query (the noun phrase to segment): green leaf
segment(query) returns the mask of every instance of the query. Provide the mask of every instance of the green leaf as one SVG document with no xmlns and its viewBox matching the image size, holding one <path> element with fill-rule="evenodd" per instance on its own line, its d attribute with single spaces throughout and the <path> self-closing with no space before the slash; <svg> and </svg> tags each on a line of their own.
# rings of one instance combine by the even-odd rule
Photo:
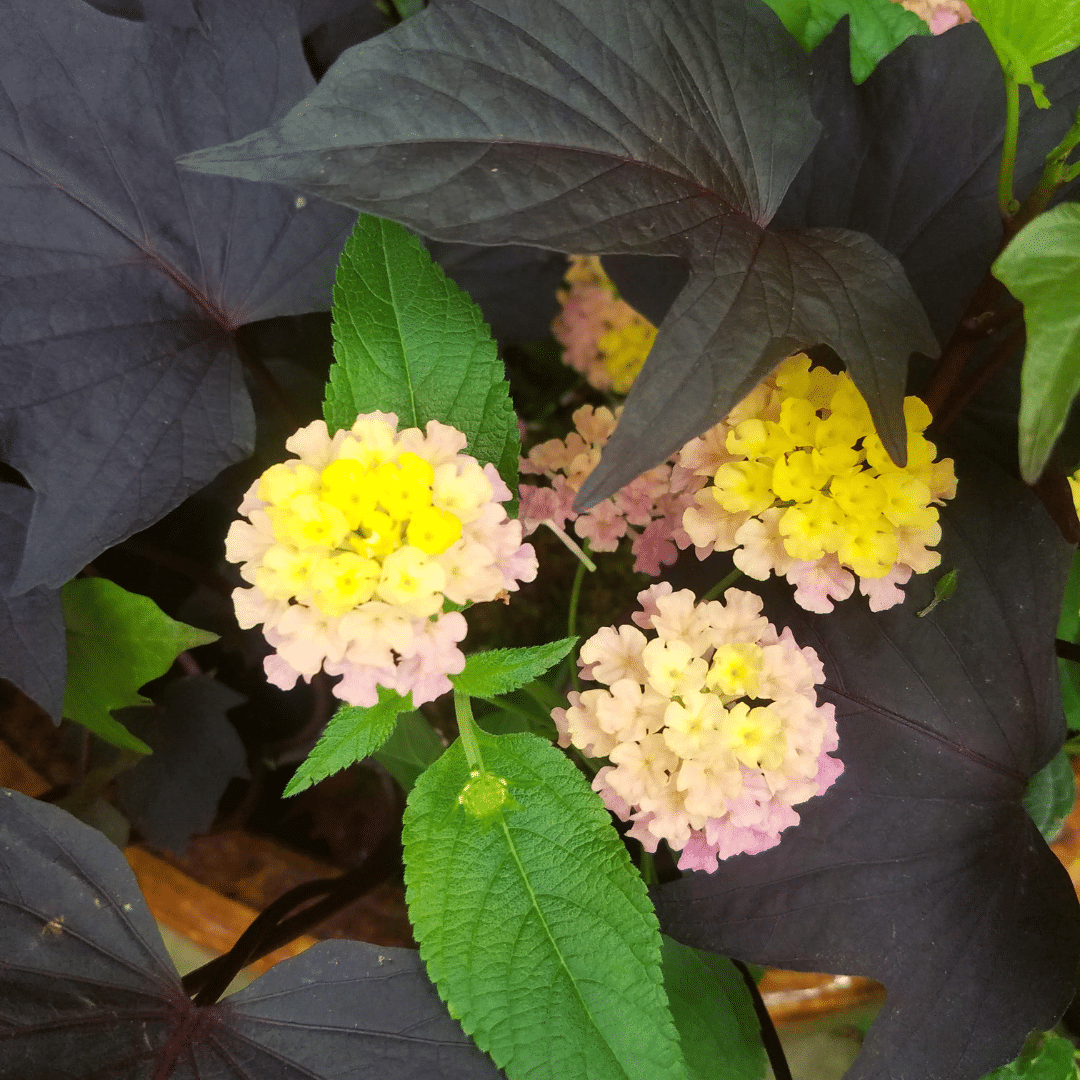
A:
<svg viewBox="0 0 1080 1080">
<path fill-rule="evenodd" d="M 1023 801 L 1025 808 L 1048 843 L 1053 841 L 1060 831 L 1064 820 L 1072 810 L 1076 793 L 1074 776 L 1068 756 L 1065 751 L 1061 749 L 1048 764 L 1031 777 Z"/>
<path fill-rule="evenodd" d="M 542 646 L 493 650 L 467 656 L 464 670 L 459 674 L 449 676 L 455 689 L 474 697 L 487 698 L 509 693 L 531 682 L 565 657 L 577 642 L 578 637 L 568 637 Z"/>
<path fill-rule="evenodd" d="M 129 592 L 105 578 L 86 578 L 69 581 L 60 591 L 66 630 L 68 665 L 62 714 L 117 747 L 149 754 L 152 750 L 110 715 L 113 709 L 152 703 L 138 692 L 142 686 L 167 672 L 181 651 L 218 640 L 217 635 L 169 618 L 150 598 Z"/>
<path fill-rule="evenodd" d="M 1063 593 L 1057 632 L 1057 637 L 1070 642 L 1076 642 L 1080 632 L 1080 551 L 1073 558 L 1068 579 Z"/>
<path fill-rule="evenodd" d="M 416 710 L 400 716 L 392 733 L 381 747 L 371 755 L 397 780 L 406 794 L 411 791 L 419 775 L 441 756 L 445 748 L 440 736 L 420 711 Z"/>
<path fill-rule="evenodd" d="M 884 57 L 910 36 L 930 34 L 930 27 L 921 18 L 890 0 L 765 0 L 808 53 L 816 48 L 844 15 L 850 16 L 850 66 L 853 82 L 861 85 Z"/>
<path fill-rule="evenodd" d="M 753 1003 L 740 972 L 727 957 L 690 948 L 665 935 L 662 939 L 662 956 L 664 983 L 686 1063 L 688 1080 L 760 1080 L 765 1074 L 767 1060 Z"/>
<path fill-rule="evenodd" d="M 967 0 L 974 17 L 987 35 L 1003 69 L 1020 84 L 1029 86 L 1039 107 L 1048 108 L 1050 104 L 1041 86 L 1034 78 L 1032 67 L 1071 51 L 1080 45 L 1080 0 Z"/>
<path fill-rule="evenodd" d="M 411 695 L 403 697 L 393 690 L 380 687 L 378 704 L 370 707 L 342 705 L 332 717 L 318 742 L 290 780 L 283 793 L 285 797 L 292 796 L 333 774 L 371 755 L 387 742 L 394 730 L 399 714 L 412 708 Z"/>
<path fill-rule="evenodd" d="M 427 970 L 451 1013 L 512 1080 L 684 1080 L 686 1073 L 661 978 L 661 939 L 651 902 L 600 800 L 574 766 L 548 742 L 527 734 L 498 737 L 476 733 L 487 775 L 471 775 L 460 739 L 423 775 L 409 797 L 403 829 L 408 909 Z M 483 781 L 483 807 L 471 788 Z M 497 785 L 506 780 L 501 806 Z"/>
<path fill-rule="evenodd" d="M 1065 424 L 1072 401 L 1080 389 L 1080 203 L 1063 203 L 1038 217 L 1023 228 L 993 264 L 992 271 L 1024 305 L 1027 340 L 1021 378 L 1021 401 L 1019 419 L 1021 472 L 1027 483 L 1034 483 L 1040 475 L 1048 457 Z"/>
<path fill-rule="evenodd" d="M 387 220 L 361 215 L 339 261 L 334 288 L 333 323 L 335 364 L 331 367 L 323 413 L 331 431 L 350 427 L 358 414 L 379 410 L 398 414 L 399 428 L 424 427 L 430 419 L 451 425 L 466 434 L 469 452 L 482 464 L 493 463 L 512 492 L 517 488 L 520 438 L 502 363 L 478 307 L 449 280 L 418 239 L 401 226 Z"/>
<path fill-rule="evenodd" d="M 1076 1080 L 1077 1072 L 1074 1047 L 1068 1039 L 1050 1034 L 1034 1036 L 1016 1060 L 986 1075 L 982 1080 Z"/>
</svg>

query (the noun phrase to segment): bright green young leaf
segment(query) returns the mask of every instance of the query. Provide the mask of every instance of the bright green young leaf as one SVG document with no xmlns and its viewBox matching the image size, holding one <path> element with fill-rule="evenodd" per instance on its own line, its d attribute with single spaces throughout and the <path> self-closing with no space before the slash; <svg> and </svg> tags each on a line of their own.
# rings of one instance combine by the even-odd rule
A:
<svg viewBox="0 0 1080 1080">
<path fill-rule="evenodd" d="M 331 775 L 371 755 L 387 742 L 394 730 L 399 714 L 412 709 L 411 695 L 403 697 L 395 691 L 380 687 L 378 703 L 371 707 L 342 705 L 332 717 L 318 742 L 290 780 L 282 795 L 287 797 L 298 793 Z"/>
<path fill-rule="evenodd" d="M 1035 79 L 1032 70 L 1034 66 L 1062 55 L 1080 46 L 1080 0 L 968 0 L 968 6 L 986 34 L 1004 70 L 1020 84 L 1029 86 L 1039 107 L 1048 108 L 1050 104 L 1041 85 Z"/>
<path fill-rule="evenodd" d="M 323 413 L 331 431 L 350 427 L 358 414 L 379 410 L 397 414 L 400 428 L 425 427 L 430 419 L 451 425 L 467 435 L 467 451 L 483 464 L 492 462 L 513 492 L 517 488 L 520 438 L 502 363 L 478 307 L 449 280 L 418 239 L 401 226 L 384 219 L 361 215 L 339 261 L 334 288 L 333 323 L 335 364 L 331 367 Z"/>
<path fill-rule="evenodd" d="M 62 714 L 115 746 L 148 754 L 152 750 L 110 715 L 114 709 L 151 703 L 138 692 L 142 686 L 165 673 L 182 651 L 218 640 L 217 635 L 171 619 L 148 597 L 131 593 L 103 577 L 71 580 L 60 591 L 66 630 L 68 665 Z"/>
<path fill-rule="evenodd" d="M 400 716 L 392 733 L 381 747 L 371 755 L 397 780 L 406 794 L 411 791 L 419 775 L 444 752 L 443 740 L 420 711 L 416 710 Z"/>
<path fill-rule="evenodd" d="M 571 637 L 534 647 L 503 649 L 475 653 L 467 657 L 464 670 L 459 674 L 449 676 L 455 689 L 474 697 L 487 698 L 509 693 L 531 682 L 555 665 L 569 653 L 578 639 Z"/>
<path fill-rule="evenodd" d="M 1074 1047 L 1068 1039 L 1050 1034 L 1034 1036 L 1016 1060 L 986 1075 L 982 1080 L 1076 1080 L 1077 1072 Z"/>
<path fill-rule="evenodd" d="M 765 0 L 808 53 L 816 48 L 844 15 L 850 16 L 850 64 L 853 81 L 860 85 L 866 80 L 880 61 L 907 38 L 914 35 L 928 35 L 931 29 L 921 18 L 891 0 Z"/>
<path fill-rule="evenodd" d="M 1034 483 L 1042 471 L 1051 450 L 1065 425 L 1071 403 L 1080 389 L 1080 203 L 1063 203 L 1033 220 L 1021 230 L 993 264 L 992 271 L 1024 305 L 1027 342 L 1021 377 L 1021 402 L 1019 418 L 1021 471 L 1026 482 Z"/>
<path fill-rule="evenodd" d="M 664 983 L 686 1063 L 688 1080 L 760 1080 L 765 1076 L 766 1059 L 754 1006 L 740 971 L 725 957 L 687 947 L 664 935 L 662 939 L 662 956 Z"/>
<path fill-rule="evenodd" d="M 454 1017 L 513 1080 L 685 1080 L 686 1073 L 661 977 L 661 937 L 647 892 L 599 799 L 578 770 L 548 742 L 528 734 L 498 737 L 477 733 L 486 776 L 471 776 L 460 739 L 421 776 L 410 796 L 403 829 L 408 909 L 427 970 Z"/>
<path fill-rule="evenodd" d="M 1056 838 L 1065 819 L 1072 810 L 1076 793 L 1074 776 L 1067 753 L 1063 749 L 1042 769 L 1031 777 L 1023 799 L 1025 808 L 1048 843 Z"/>
</svg>

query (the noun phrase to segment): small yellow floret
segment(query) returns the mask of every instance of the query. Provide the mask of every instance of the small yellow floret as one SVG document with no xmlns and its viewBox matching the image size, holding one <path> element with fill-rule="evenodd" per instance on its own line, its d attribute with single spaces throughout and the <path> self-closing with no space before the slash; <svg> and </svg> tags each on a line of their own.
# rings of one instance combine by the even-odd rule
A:
<svg viewBox="0 0 1080 1080">
<path fill-rule="evenodd" d="M 714 496 L 728 512 L 748 511 L 752 514 L 756 514 L 772 505 L 775 500 L 772 484 L 773 467 L 769 464 L 750 462 L 730 462 L 721 465 L 715 476 Z"/>
<path fill-rule="evenodd" d="M 895 532 L 884 516 L 880 516 L 875 520 L 849 519 L 849 523 L 855 525 L 854 529 L 847 530 L 838 550 L 840 561 L 847 564 L 859 577 L 876 578 L 884 576 L 892 567 L 898 555 L 898 540 Z"/>
<path fill-rule="evenodd" d="M 724 644 L 717 649 L 712 659 L 706 679 L 706 687 L 726 696 L 745 696 L 753 698 L 758 695 L 760 677 L 763 666 L 763 654 L 760 646 L 753 643 L 739 644 Z"/>
<path fill-rule="evenodd" d="M 820 495 L 809 502 L 788 508 L 778 521 L 778 528 L 784 539 L 784 548 L 792 558 L 810 562 L 820 559 L 827 553 L 835 553 L 843 539 L 843 516 L 833 499 L 828 496 Z"/>
<path fill-rule="evenodd" d="M 407 605 L 423 600 L 444 589 L 446 581 L 444 569 L 417 547 L 409 545 L 400 548 L 387 556 L 382 565 L 382 577 L 376 588 L 377 595 L 387 603 Z"/>
<path fill-rule="evenodd" d="M 776 769 L 783 763 L 786 751 L 786 738 L 781 719 L 767 707 L 749 708 L 744 702 L 738 702 L 728 711 L 723 723 L 723 731 L 732 752 L 738 760 L 749 768 Z"/>
<path fill-rule="evenodd" d="M 311 494 L 302 494 L 295 497 L 284 507 L 270 507 L 267 511 L 273 525 L 275 536 L 278 540 L 300 547 L 337 548 L 350 532 L 349 523 L 340 510 Z"/>
<path fill-rule="evenodd" d="M 815 467 L 814 459 L 809 451 L 799 450 L 791 453 L 775 464 L 772 480 L 772 487 L 777 497 L 786 502 L 802 503 L 813 499 L 829 481 L 831 474 Z"/>
<path fill-rule="evenodd" d="M 273 600 L 288 600 L 307 592 L 309 578 L 315 566 L 327 559 L 325 553 L 311 549 L 299 551 L 287 544 L 276 544 L 266 551 L 260 564 L 255 571 L 255 585 Z"/>
<path fill-rule="evenodd" d="M 433 485 L 433 505 L 452 514 L 464 523 L 474 519 L 482 506 L 492 499 L 494 489 L 479 464 L 474 461 L 462 464 L 460 475 L 456 463 L 450 462 L 440 465 L 435 471 Z"/>
<path fill-rule="evenodd" d="M 348 552 L 342 552 L 319 562 L 312 568 L 308 582 L 313 594 L 312 602 L 321 612 L 334 617 L 340 616 L 372 598 L 381 573 L 381 568 L 375 560 Z"/>
<path fill-rule="evenodd" d="M 419 548 L 429 555 L 438 555 L 445 551 L 462 537 L 462 523 L 452 514 L 434 507 L 425 507 L 415 513 L 407 526 L 406 537 L 408 543 Z"/>
<path fill-rule="evenodd" d="M 434 472 L 430 464 L 413 453 L 405 452 L 395 461 L 380 466 L 375 473 L 378 502 L 391 517 L 399 521 L 405 521 L 421 508 L 431 505 Z"/>
<path fill-rule="evenodd" d="M 867 470 L 853 469 L 842 475 L 834 476 L 830 484 L 830 494 L 845 513 L 855 518 L 861 519 L 876 520 L 884 509 L 888 501 L 886 491 L 880 480 Z"/>
<path fill-rule="evenodd" d="M 931 527 L 938 518 L 937 508 L 928 505 L 931 501 L 931 491 L 927 484 L 903 470 L 893 470 L 882 474 L 880 482 L 886 495 L 886 503 L 882 512 L 894 526 L 905 526 L 922 530 Z"/>
<path fill-rule="evenodd" d="M 626 394 L 641 370 L 655 340 L 657 329 L 650 323 L 636 313 L 628 325 L 611 329 L 601 336 L 598 342 L 598 348 L 604 367 L 612 377 L 612 388 L 615 393 Z"/>
<path fill-rule="evenodd" d="M 276 464 L 263 473 L 257 489 L 257 497 L 265 502 L 282 507 L 299 494 L 314 493 L 318 485 L 318 474 L 314 468 L 301 462 L 289 464 Z"/>
<path fill-rule="evenodd" d="M 812 444 L 818 419 L 814 408 L 808 400 L 800 397 L 789 397 L 781 402 L 779 423 L 782 429 L 789 435 L 796 446 L 808 446 Z"/>
<path fill-rule="evenodd" d="M 367 557 L 382 558 L 399 549 L 402 543 L 402 524 L 381 511 L 375 510 L 364 516 L 360 524 L 360 535 L 349 537 L 350 545 L 359 553 Z"/>
<path fill-rule="evenodd" d="M 350 458 L 342 458 L 333 462 L 322 471 L 321 478 L 322 488 L 320 498 L 338 509 L 344 514 L 351 530 L 356 530 L 365 516 L 375 509 L 377 498 L 377 486 L 374 473 L 367 469 L 357 460 Z"/>
</svg>

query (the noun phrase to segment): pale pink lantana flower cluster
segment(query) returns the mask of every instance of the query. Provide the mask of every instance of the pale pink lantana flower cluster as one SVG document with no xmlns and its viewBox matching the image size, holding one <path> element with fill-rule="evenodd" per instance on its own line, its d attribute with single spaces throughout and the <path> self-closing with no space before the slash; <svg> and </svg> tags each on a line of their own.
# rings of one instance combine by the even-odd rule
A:
<svg viewBox="0 0 1080 1080">
<path fill-rule="evenodd" d="M 520 517 L 527 536 L 543 523 L 561 531 L 569 521 L 579 537 L 588 541 L 592 551 L 615 551 L 623 537 L 629 537 L 635 558 L 634 570 L 658 576 L 662 566 L 675 562 L 679 548 L 691 543 L 682 526 L 683 513 L 693 502 L 694 492 L 707 481 L 681 469 L 674 478 L 671 462 L 649 469 L 611 496 L 579 515 L 572 508 L 573 501 L 589 474 L 593 471 L 623 409 L 584 405 L 573 413 L 575 428 L 565 440 L 552 439 L 533 447 L 520 464 L 521 474 L 547 477 L 551 486 L 519 485 Z"/>
<path fill-rule="evenodd" d="M 615 285 L 604 271 L 597 256 L 571 256 L 566 279 L 567 286 L 556 294 L 562 309 L 552 324 L 553 335 L 563 348 L 563 361 L 583 375 L 592 386 L 598 390 L 626 394 L 643 365 L 656 337 L 656 327 L 616 295 Z"/>
<path fill-rule="evenodd" d="M 799 648 L 787 627 L 781 635 L 762 613 L 762 600 L 753 593 L 729 588 L 723 600 L 698 603 L 690 590 L 674 591 L 669 583 L 658 583 L 638 595 L 643 609 L 632 616 L 636 626 L 605 627 L 583 644 L 579 659 L 584 677 L 607 687 L 569 694 L 570 708 L 553 710 L 562 746 L 574 745 L 587 755 L 611 760 L 596 775 L 592 784 L 613 814 L 634 824 L 629 833 L 652 853 L 661 839 L 680 852 L 679 869 L 715 871 L 720 860 L 742 853 L 757 853 L 778 845 L 781 832 L 801 820 L 794 806 L 826 791 L 843 771 L 843 762 L 829 755 L 838 745 L 833 705 L 817 703 L 815 686 L 824 681 L 823 668 L 813 648 Z"/>
<path fill-rule="evenodd" d="M 495 468 L 464 453 L 467 437 L 455 428 L 435 421 L 399 432 L 397 415 L 374 412 L 359 416 L 351 428 L 330 435 L 324 421 L 315 421 L 286 440 L 286 448 L 297 457 L 269 468 L 246 494 L 239 511 L 248 519 L 233 522 L 226 539 L 226 559 L 241 563 L 240 574 L 252 586 L 233 591 L 237 619 L 243 629 L 263 624 L 265 636 L 276 651 L 263 662 L 269 682 L 286 690 L 321 671 L 343 677 L 333 686 L 334 695 L 357 707 L 377 704 L 379 685 L 409 695 L 415 705 L 430 701 L 452 689 L 448 676 L 463 671 L 464 657 L 458 646 L 468 630 L 461 612 L 444 610 L 447 601 L 459 606 L 503 597 L 537 576 L 534 548 L 522 542 L 521 523 L 509 519 L 503 504 L 512 495 Z"/>
</svg>

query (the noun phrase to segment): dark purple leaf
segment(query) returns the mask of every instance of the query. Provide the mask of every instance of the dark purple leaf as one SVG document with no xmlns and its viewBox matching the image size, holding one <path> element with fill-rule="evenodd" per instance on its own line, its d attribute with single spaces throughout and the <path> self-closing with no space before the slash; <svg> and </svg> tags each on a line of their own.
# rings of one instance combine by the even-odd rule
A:
<svg viewBox="0 0 1080 1080">
<path fill-rule="evenodd" d="M 94 830 L 59 809 L 0 788 L 0 1080 L 335 1080 L 370 1075 L 391 1080 L 493 1080 L 502 1075 L 451 1020 L 414 951 L 344 941 L 326 942 L 279 964 L 243 991 L 216 1005 L 198 1008 L 187 998 L 123 855 Z"/>
<path fill-rule="evenodd" d="M 1027 780 L 1053 756 L 1065 736 L 1053 647 L 1058 605 L 1071 554 L 1032 493 L 970 447 L 988 436 L 965 434 L 967 462 L 958 459 L 959 495 L 943 512 L 942 571 L 958 569 L 958 591 L 922 619 L 915 614 L 931 600 L 935 574 L 915 580 L 902 607 L 872 615 L 863 601 L 848 601 L 829 616 L 810 615 L 793 604 L 785 587 L 767 589 L 769 618 L 815 649 L 826 666 L 826 698 L 836 703 L 843 774 L 829 792 L 799 808 L 803 819 L 770 852 L 728 860 L 713 876 L 696 873 L 660 889 L 656 898 L 663 929 L 687 944 L 778 967 L 867 975 L 884 982 L 889 995 L 847 1080 L 973 1080 L 1016 1056 L 1030 1030 L 1052 1027 L 1073 996 L 1080 949 L 1080 909 L 1069 878 L 1022 807 Z"/>
<path fill-rule="evenodd" d="M 116 718 L 154 751 L 119 776 L 120 805 L 130 822 L 153 844 L 180 854 L 193 834 L 206 832 L 212 823 L 221 797 L 231 777 L 248 778 L 247 753 L 226 712 L 248 700 L 208 675 L 185 676 L 169 684 L 155 705 L 118 710 Z"/>
<path fill-rule="evenodd" d="M 947 340 L 980 280 L 988 270 L 1002 238 L 996 191 L 1005 116 L 1005 95 L 999 62 L 979 25 L 969 23 L 936 37 L 911 37 L 885 59 L 863 85 L 855 86 L 850 79 L 848 33 L 841 24 L 813 54 L 812 106 L 824 133 L 786 195 L 772 226 L 776 227 L 835 226 L 865 232 L 899 258 L 940 340 Z M 1039 66 L 1054 108 L 1038 110 L 1030 94 L 1022 95 L 1016 182 L 1017 197 L 1024 198 L 1035 185 L 1046 153 L 1061 139 L 1080 105 L 1080 51 Z"/>
<path fill-rule="evenodd" d="M 288 193 L 178 172 L 173 162 L 177 153 L 252 130 L 279 117 L 314 85 L 303 57 L 293 3 L 275 0 L 252 7 L 241 0 L 198 0 L 203 31 L 109 17 L 78 0 L 15 0 L 6 6 L 0 45 L 0 173 L 2 304 L 9 314 L 0 333 L 0 440 L 6 460 L 21 471 L 37 495 L 15 593 L 40 584 L 59 586 L 105 548 L 156 520 L 252 447 L 253 419 L 232 332 L 245 322 L 328 307 L 335 258 L 352 221 L 347 210 L 319 203 L 300 206 Z"/>
<path fill-rule="evenodd" d="M 19 596 L 7 596 L 8 589 L 15 575 L 30 517 L 33 494 L 29 489 L 7 483 L 0 483 L 0 678 L 9 680 L 48 713 L 56 723 L 60 723 L 66 676 L 66 646 L 64 621 L 57 592 L 52 589 L 37 587 Z"/>
<path fill-rule="evenodd" d="M 765 229 L 820 130 L 809 109 L 809 62 L 773 13 L 755 0 L 638 0 L 615 6 L 580 0 L 446 0 L 344 55 L 305 102 L 277 124 L 234 143 L 182 158 L 184 166 L 216 174 L 273 181 L 403 222 L 436 239 L 491 244 L 522 243 L 576 253 L 675 255 L 690 262 L 692 277 L 661 330 L 617 432 L 579 501 L 586 504 L 612 491 L 715 422 L 783 351 L 824 342 L 838 350 L 869 400 L 883 440 L 900 461 L 906 451 L 900 407 L 907 364 L 912 349 L 936 355 L 938 346 L 898 263 L 867 238 L 850 233 L 774 235 Z"/>
</svg>

